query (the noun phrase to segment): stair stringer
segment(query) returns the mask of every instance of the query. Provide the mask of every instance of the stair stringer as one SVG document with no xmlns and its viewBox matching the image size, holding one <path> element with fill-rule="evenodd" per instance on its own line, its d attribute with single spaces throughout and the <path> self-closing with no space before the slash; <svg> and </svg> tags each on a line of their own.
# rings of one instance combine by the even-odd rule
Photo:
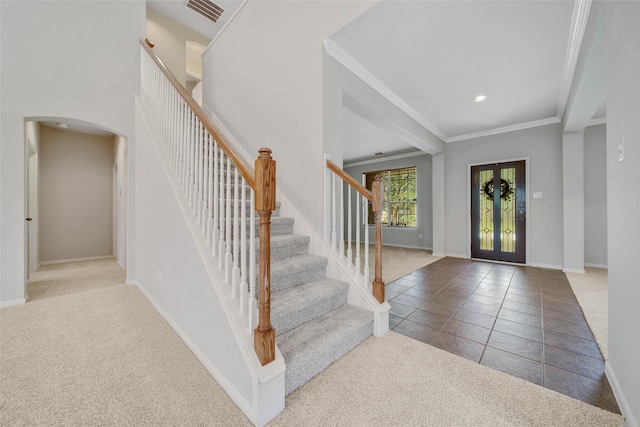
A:
<svg viewBox="0 0 640 427">
<path fill-rule="evenodd" d="M 146 113 L 144 103 L 140 98 L 136 96 L 136 123 L 136 151 L 140 150 L 147 137 L 156 155 L 199 254 L 212 286 L 229 325 L 229 330 L 218 332 L 231 335 L 231 342 L 235 342 L 237 349 L 242 356 L 242 363 L 237 364 L 235 369 L 247 370 L 252 382 L 250 397 L 240 390 L 245 386 L 241 384 L 234 384 L 230 377 L 212 359 L 205 348 L 207 344 L 196 342 L 174 317 L 156 299 L 143 283 L 136 283 L 140 289 L 216 380 L 249 419 L 253 423 L 258 426 L 263 426 L 284 409 L 285 388 L 284 383 L 285 363 L 282 355 L 276 346 L 276 360 L 264 366 L 261 365 L 254 350 L 253 339 L 253 329 L 256 325 L 249 325 L 246 317 L 241 316 L 237 299 L 234 299 L 230 288 L 225 282 L 225 274 L 218 267 L 217 258 L 213 257 L 211 247 L 197 222 L 197 216 L 193 212 L 174 174 L 168 166 Z M 257 320 L 257 309 L 252 318 Z M 147 135 L 142 135 L 143 130 Z"/>
</svg>

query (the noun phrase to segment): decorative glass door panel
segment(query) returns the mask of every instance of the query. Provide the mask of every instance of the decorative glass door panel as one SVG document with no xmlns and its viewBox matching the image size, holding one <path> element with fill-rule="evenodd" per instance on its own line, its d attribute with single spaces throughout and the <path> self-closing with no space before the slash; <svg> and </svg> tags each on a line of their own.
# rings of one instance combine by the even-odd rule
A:
<svg viewBox="0 0 640 427">
<path fill-rule="evenodd" d="M 526 200 L 525 180 L 525 161 L 473 166 L 471 172 L 472 204 L 471 215 L 472 223 L 471 256 L 475 258 L 522 263 L 525 261 Z"/>
</svg>

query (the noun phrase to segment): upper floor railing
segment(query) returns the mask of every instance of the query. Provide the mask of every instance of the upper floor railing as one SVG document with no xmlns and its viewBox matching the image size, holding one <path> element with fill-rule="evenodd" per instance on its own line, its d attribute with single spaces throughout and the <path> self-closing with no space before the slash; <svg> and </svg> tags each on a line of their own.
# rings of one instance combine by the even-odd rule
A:
<svg viewBox="0 0 640 427">
<path fill-rule="evenodd" d="M 372 185 L 372 190 L 368 190 L 327 158 L 326 162 L 329 185 L 327 198 L 330 204 L 329 216 L 324 223 L 329 227 L 331 248 L 337 256 L 347 267 L 355 281 L 370 289 L 374 297 L 382 304 L 385 300 L 385 294 L 384 283 L 382 279 L 382 235 L 381 231 L 383 183 L 381 175 L 377 175 Z M 374 242 L 374 281 L 369 283 L 370 268 L 369 263 L 370 254 L 368 205 L 370 204 L 375 227 Z M 363 230 L 364 240 L 360 237 Z"/>
<path fill-rule="evenodd" d="M 232 301 L 249 331 L 253 332 L 255 350 L 261 364 L 265 365 L 275 359 L 275 333 L 270 320 L 270 214 L 275 208 L 275 177 L 276 163 L 271 156 L 271 150 L 263 148 L 255 162 L 255 169 L 248 165 L 216 130 L 202 109 L 155 54 L 147 43 L 141 40 L 141 98 L 164 156 L 165 163 L 172 172 L 197 223 L 219 268 L 223 273 Z M 256 231 L 259 236 L 259 272 L 255 273 L 256 259 Z M 259 215 L 259 230 L 256 229 L 255 211 Z M 258 296 L 256 307 L 256 291 Z"/>
</svg>

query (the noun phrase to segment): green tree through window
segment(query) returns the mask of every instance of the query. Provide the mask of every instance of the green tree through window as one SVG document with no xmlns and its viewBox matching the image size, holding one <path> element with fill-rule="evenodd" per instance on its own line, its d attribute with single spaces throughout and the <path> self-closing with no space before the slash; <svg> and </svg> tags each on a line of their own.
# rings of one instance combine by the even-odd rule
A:
<svg viewBox="0 0 640 427">
<path fill-rule="evenodd" d="M 382 175 L 384 196 L 382 220 L 382 224 L 388 226 L 413 227 L 417 227 L 417 204 L 416 167 L 398 169 L 370 172 L 364 174 L 365 178 L 366 188 L 371 190 L 373 181 L 378 174 Z M 369 203 L 368 210 L 369 224 L 374 224 L 374 218 L 371 204 Z"/>
</svg>

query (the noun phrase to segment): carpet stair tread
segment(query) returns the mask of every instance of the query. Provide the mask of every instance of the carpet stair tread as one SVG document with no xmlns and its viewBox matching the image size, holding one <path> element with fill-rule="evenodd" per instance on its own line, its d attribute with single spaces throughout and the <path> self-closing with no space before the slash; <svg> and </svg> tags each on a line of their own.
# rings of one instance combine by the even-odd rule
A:
<svg viewBox="0 0 640 427">
<path fill-rule="evenodd" d="M 333 310 L 345 304 L 347 299 L 348 283 L 329 278 L 323 279 L 295 286 L 272 294 L 271 300 L 272 304 L 271 319 L 277 335 L 281 335 L 315 318 Z"/>
<path fill-rule="evenodd" d="M 270 241 L 271 253 L 271 258 L 272 262 L 278 260 L 289 258 L 295 256 L 304 255 L 308 254 L 309 244 L 310 240 L 309 236 L 298 235 L 294 234 L 286 234 L 284 235 L 276 235 L 272 236 Z M 259 240 L 256 244 L 256 252 L 258 255 L 259 247 Z M 259 256 L 255 257 L 258 261 Z"/>
<path fill-rule="evenodd" d="M 271 292 L 277 292 L 283 289 L 287 288 L 308 282 L 318 280 L 325 276 L 328 261 L 325 257 L 310 255 L 306 254 L 273 261 L 271 263 Z"/>
<path fill-rule="evenodd" d="M 344 305 L 285 333 L 278 337 L 278 345 L 287 366 L 285 374 L 285 394 L 287 395 L 308 381 L 350 350 L 359 344 L 371 335 L 373 330 L 373 314 L 369 311 L 350 305 Z"/>
</svg>

